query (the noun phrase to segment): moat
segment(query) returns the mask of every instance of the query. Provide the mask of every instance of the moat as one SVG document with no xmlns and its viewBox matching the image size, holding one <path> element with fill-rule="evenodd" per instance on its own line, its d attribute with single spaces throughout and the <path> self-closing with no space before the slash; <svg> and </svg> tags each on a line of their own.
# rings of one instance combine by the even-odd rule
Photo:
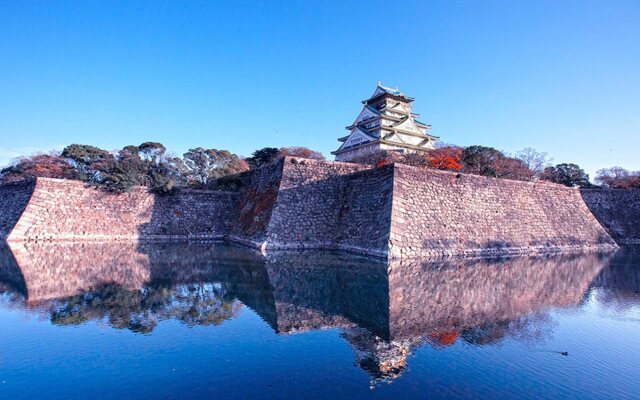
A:
<svg viewBox="0 0 640 400">
<path fill-rule="evenodd" d="M 490 259 L 430 261 L 387 261 L 334 252 L 274 253 L 266 256 L 252 249 L 217 243 L 25 243 L 0 244 L 0 396 L 7 399 L 38 398 L 58 399 L 93 398 L 343 398 L 634 398 L 640 390 L 636 377 L 640 361 L 640 247 L 626 246 L 615 252 Z"/>
</svg>

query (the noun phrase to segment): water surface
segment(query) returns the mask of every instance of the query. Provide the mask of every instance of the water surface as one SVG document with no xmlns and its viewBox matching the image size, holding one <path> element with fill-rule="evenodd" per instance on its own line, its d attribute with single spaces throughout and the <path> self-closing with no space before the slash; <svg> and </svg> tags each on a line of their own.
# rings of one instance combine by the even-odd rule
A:
<svg viewBox="0 0 640 400">
<path fill-rule="evenodd" d="M 323 252 L 262 255 L 252 250 L 223 244 L 189 243 L 149 244 L 43 244 L 0 245 L 0 397 L 7 399 L 214 398 L 637 398 L 640 390 L 640 248 L 627 247 L 615 253 L 512 258 L 492 260 L 457 260 L 391 264 L 347 254 Z"/>
</svg>

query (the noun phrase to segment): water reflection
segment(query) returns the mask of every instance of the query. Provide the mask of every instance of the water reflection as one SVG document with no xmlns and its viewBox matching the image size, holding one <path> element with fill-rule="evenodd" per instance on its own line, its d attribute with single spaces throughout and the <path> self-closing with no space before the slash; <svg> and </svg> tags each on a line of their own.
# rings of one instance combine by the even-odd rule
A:
<svg viewBox="0 0 640 400">
<path fill-rule="evenodd" d="M 0 289 L 7 305 L 42 314 L 58 325 L 80 324 L 92 320 L 105 321 L 114 328 L 150 334 L 161 320 L 175 319 L 187 325 L 219 325 L 239 314 L 243 306 L 251 308 L 279 334 L 290 334 L 328 328 L 340 328 L 342 336 L 353 348 L 358 365 L 370 374 L 373 381 L 390 381 L 405 371 L 408 357 L 421 345 L 445 347 L 458 341 L 480 346 L 496 343 L 508 337 L 528 342 L 540 342 L 552 332 L 553 324 L 546 311 L 551 308 L 577 306 L 592 289 L 606 302 L 622 308 L 639 303 L 640 277 L 632 261 L 639 255 L 627 249 L 613 255 L 595 254 L 489 260 L 454 260 L 435 262 L 389 263 L 345 254 L 328 252 L 307 254 L 282 253 L 267 257 L 248 249 L 234 246 L 190 243 L 145 244 L 123 243 L 114 244 L 26 243 L 0 246 Z"/>
</svg>

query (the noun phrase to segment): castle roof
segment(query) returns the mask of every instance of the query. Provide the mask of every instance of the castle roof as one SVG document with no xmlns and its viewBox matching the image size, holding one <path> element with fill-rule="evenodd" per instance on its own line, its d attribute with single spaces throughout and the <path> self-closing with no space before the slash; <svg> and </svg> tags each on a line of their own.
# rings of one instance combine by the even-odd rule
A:
<svg viewBox="0 0 640 400">
<path fill-rule="evenodd" d="M 366 104 L 372 100 L 380 96 L 385 95 L 389 95 L 403 99 L 405 101 L 410 102 L 414 100 L 414 99 L 408 96 L 403 93 L 396 87 L 395 89 L 390 87 L 384 86 L 379 82 L 378 83 L 376 89 L 370 98 L 362 101 L 362 103 Z"/>
</svg>

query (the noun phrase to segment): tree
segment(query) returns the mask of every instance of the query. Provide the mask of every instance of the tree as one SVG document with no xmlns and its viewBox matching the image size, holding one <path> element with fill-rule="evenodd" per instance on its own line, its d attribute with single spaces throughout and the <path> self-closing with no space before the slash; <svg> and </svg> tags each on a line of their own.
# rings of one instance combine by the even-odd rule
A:
<svg viewBox="0 0 640 400">
<path fill-rule="evenodd" d="M 462 170 L 467 173 L 491 177 L 507 179 L 528 181 L 534 178 L 534 173 L 522 159 L 511 157 L 491 147 L 479 146 L 469 146 L 463 150 L 461 159 L 463 166 Z"/>
<path fill-rule="evenodd" d="M 549 157 L 547 153 L 543 152 L 539 152 L 532 148 L 526 148 L 516 153 L 516 158 L 522 161 L 528 168 L 532 173 L 532 177 L 535 179 L 539 179 L 543 173 L 545 169 L 550 166 L 552 160 Z"/>
<path fill-rule="evenodd" d="M 140 159 L 144 162 L 145 174 L 144 183 L 149 187 L 152 192 L 163 194 L 167 194 L 172 192 L 176 186 L 186 184 L 184 177 L 186 170 L 185 164 L 181 158 L 167 154 L 166 148 L 162 143 L 156 142 L 146 142 L 136 147 Z"/>
<path fill-rule="evenodd" d="M 35 177 L 43 177 L 78 180 L 80 179 L 80 175 L 76 169 L 62 156 L 55 154 L 39 154 L 29 157 L 20 158 L 14 165 L 5 168 L 0 171 L 0 181 L 4 183 L 18 181 Z"/>
<path fill-rule="evenodd" d="M 608 188 L 640 188 L 640 171 L 632 172 L 620 167 L 613 167 L 598 170 L 596 174 L 595 181 L 598 184 Z"/>
<path fill-rule="evenodd" d="M 280 150 L 278 148 L 270 147 L 267 147 L 260 149 L 253 152 L 251 157 L 246 159 L 251 169 L 254 169 L 271 162 L 277 159 Z"/>
<path fill-rule="evenodd" d="M 505 179 L 528 181 L 533 180 L 534 174 L 522 160 L 512 157 L 504 156 L 497 159 L 493 164 L 493 169 L 495 173 L 495 177 Z"/>
<path fill-rule="evenodd" d="M 352 163 L 365 165 L 372 166 L 382 166 L 390 164 L 394 162 L 401 162 L 403 159 L 403 155 L 397 152 L 393 152 L 381 150 L 364 155 L 352 158 L 349 162 Z"/>
<path fill-rule="evenodd" d="M 400 154 L 396 162 L 401 163 L 407 165 L 418 167 L 429 167 L 429 161 L 428 154 L 423 152 L 414 152 L 412 153 Z"/>
<path fill-rule="evenodd" d="M 116 162 L 115 156 L 111 153 L 105 150 L 89 145 L 72 144 L 63 149 L 62 156 L 68 159 L 80 174 L 82 180 L 95 183 L 101 183 L 105 179 L 105 175 L 109 174 L 115 166 Z"/>
<path fill-rule="evenodd" d="M 461 147 L 450 145 L 451 146 L 440 147 L 433 150 L 428 153 L 427 158 L 429 167 L 440 170 L 459 171 L 463 168 L 462 159 L 463 150 Z"/>
<path fill-rule="evenodd" d="M 127 191 L 136 186 L 147 186 L 151 191 L 159 193 L 167 193 L 172 191 L 176 184 L 181 183 L 184 170 L 182 160 L 175 157 L 167 156 L 165 146 L 157 142 L 145 142 L 138 146 L 130 145 L 123 148 L 115 154 L 93 146 L 73 144 L 64 149 L 62 155 L 68 159 L 78 172 L 82 180 L 98 185 L 106 190 L 119 193 Z"/>
<path fill-rule="evenodd" d="M 158 163 L 166 153 L 166 148 L 163 144 L 156 142 L 146 142 L 137 147 L 139 154 L 142 158 L 152 163 Z"/>
<path fill-rule="evenodd" d="M 206 149 L 200 147 L 188 150 L 183 157 L 188 176 L 192 185 L 199 187 L 205 187 L 213 180 L 226 176 L 239 173 L 249 169 L 247 162 L 226 150 Z"/>
<path fill-rule="evenodd" d="M 308 148 L 304 147 L 285 147 L 280 149 L 276 157 L 277 158 L 281 158 L 287 156 L 314 159 L 321 160 L 325 160 L 325 157 L 320 152 L 312 150 Z"/>
<path fill-rule="evenodd" d="M 185 179 L 186 171 L 186 167 L 182 159 L 178 157 L 163 155 L 161 161 L 156 164 L 152 164 L 149 169 L 150 185 L 150 191 L 161 194 L 167 194 L 172 192 L 176 186 L 182 186 L 187 184 L 187 180 Z"/>
<path fill-rule="evenodd" d="M 463 164 L 463 170 L 467 173 L 492 177 L 497 177 L 496 162 L 504 157 L 503 153 L 493 148 L 483 146 L 475 145 L 467 147 L 463 150 L 461 160 Z"/>
<path fill-rule="evenodd" d="M 119 151 L 116 157 L 116 162 L 109 171 L 106 171 L 103 182 L 106 186 L 115 191 L 126 191 L 134 186 L 147 185 L 149 182 L 148 178 L 149 166 L 149 162 L 141 158 L 139 147 L 130 145 Z"/>
<path fill-rule="evenodd" d="M 564 163 L 554 166 L 547 167 L 542 174 L 542 179 L 567 186 L 572 187 L 578 186 L 579 187 L 589 187 L 593 185 L 589 181 L 589 176 L 578 165 L 570 163 Z"/>
</svg>

